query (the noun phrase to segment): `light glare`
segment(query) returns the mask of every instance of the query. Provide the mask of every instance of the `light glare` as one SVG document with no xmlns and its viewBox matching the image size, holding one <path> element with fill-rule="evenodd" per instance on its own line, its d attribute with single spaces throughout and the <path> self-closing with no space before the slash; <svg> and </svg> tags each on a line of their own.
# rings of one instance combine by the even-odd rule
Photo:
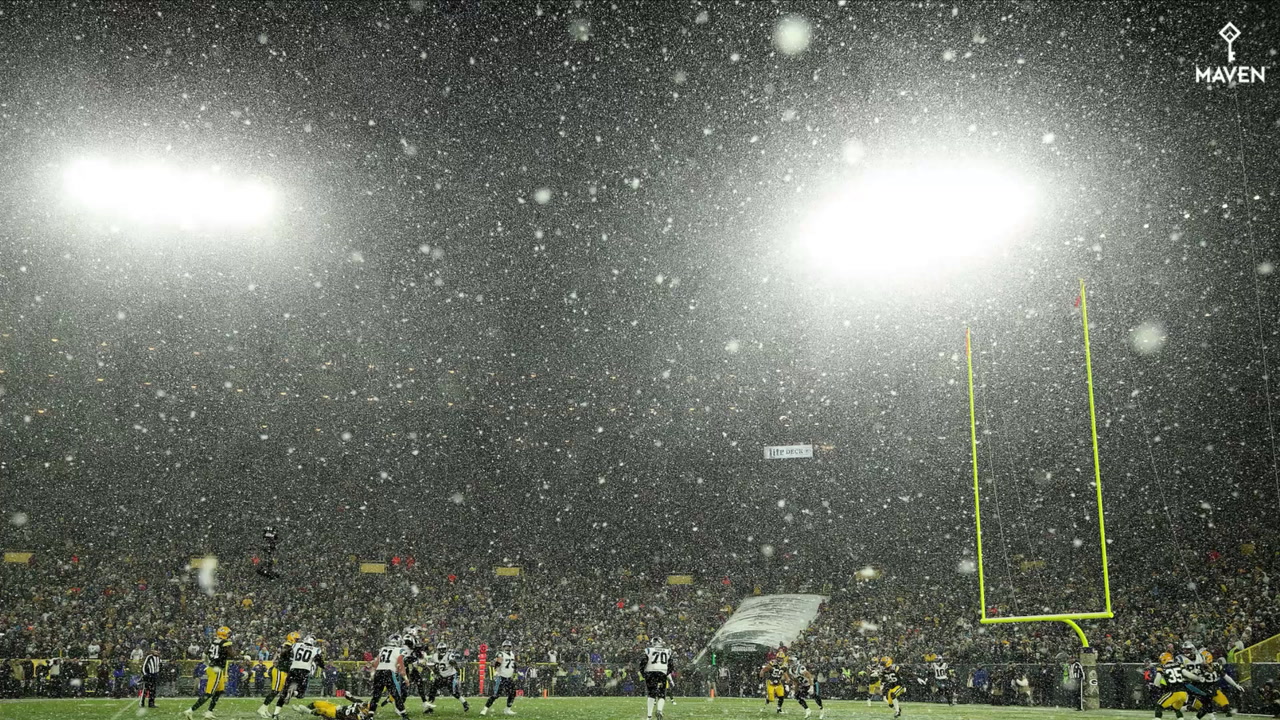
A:
<svg viewBox="0 0 1280 720">
<path fill-rule="evenodd" d="M 833 194 L 802 227 L 798 241 L 801 251 L 826 272 L 844 278 L 871 278 L 940 273 L 957 266 L 958 262 L 990 255 L 1027 224 L 1035 204 L 1035 193 L 1030 184 L 1010 173 L 995 168 L 913 164 L 908 166 L 870 170 L 849 186 Z"/>
<path fill-rule="evenodd" d="M 246 229 L 265 224 L 275 207 L 275 192 L 262 182 L 232 180 L 220 174 L 216 167 L 207 171 L 183 171 L 160 162 L 117 165 L 103 159 L 91 158 L 72 163 L 63 174 L 64 189 L 70 199 L 91 213 L 148 225 L 175 226 L 184 229 Z"/>
</svg>

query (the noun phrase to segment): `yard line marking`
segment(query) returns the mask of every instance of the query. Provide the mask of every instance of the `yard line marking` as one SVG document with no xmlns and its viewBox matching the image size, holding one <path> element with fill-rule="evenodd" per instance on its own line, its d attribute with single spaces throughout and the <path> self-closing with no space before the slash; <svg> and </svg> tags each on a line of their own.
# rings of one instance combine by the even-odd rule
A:
<svg viewBox="0 0 1280 720">
<path fill-rule="evenodd" d="M 119 710 L 112 716 L 110 720 L 116 720 L 127 710 L 132 707 L 137 698 L 130 698 L 123 707 Z"/>
</svg>

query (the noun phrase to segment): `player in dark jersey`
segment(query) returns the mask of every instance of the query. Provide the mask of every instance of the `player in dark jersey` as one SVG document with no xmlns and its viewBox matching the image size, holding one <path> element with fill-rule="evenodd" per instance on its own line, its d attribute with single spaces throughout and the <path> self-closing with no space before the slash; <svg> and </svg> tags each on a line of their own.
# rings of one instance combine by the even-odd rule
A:
<svg viewBox="0 0 1280 720">
<path fill-rule="evenodd" d="M 1208 715 L 1212 718 L 1216 718 L 1216 710 L 1221 709 L 1229 717 L 1236 713 L 1224 691 L 1229 688 L 1242 693 L 1244 688 L 1233 678 L 1226 671 L 1224 659 L 1220 657 L 1215 659 L 1206 651 L 1202 651 L 1205 661 L 1201 666 L 1201 674 L 1207 697 L 1197 701 L 1198 710 L 1196 718 L 1201 719 Z"/>
<path fill-rule="evenodd" d="M 874 673 L 880 678 L 881 692 L 885 702 L 893 708 L 895 718 L 901 717 L 902 710 L 900 698 L 905 694 L 906 686 L 903 678 L 904 674 L 900 666 L 895 663 L 891 657 L 886 656 L 881 659 L 881 666 Z"/>
<path fill-rule="evenodd" d="M 410 626 L 406 628 L 402 635 L 403 641 L 408 653 L 404 659 L 407 675 L 404 690 L 406 699 L 415 693 L 420 697 L 424 713 L 428 708 L 428 698 L 430 678 L 430 665 L 428 661 L 430 650 L 427 643 L 421 642 L 417 627 Z"/>
<path fill-rule="evenodd" d="M 201 697 L 188 709 L 182 713 L 189 720 L 194 717 L 194 713 L 208 700 L 209 706 L 203 717 L 207 720 L 211 720 L 216 717 L 213 711 L 226 686 L 227 680 L 227 664 L 232 654 L 231 631 L 228 626 L 221 626 L 216 630 L 214 641 L 207 647 L 205 655 L 206 669 L 205 695 Z"/>
<path fill-rule="evenodd" d="M 765 682 L 766 696 L 761 712 L 768 708 L 776 699 L 778 715 L 783 712 L 782 708 L 786 693 L 786 683 L 788 679 L 785 666 L 785 656 L 780 653 L 777 657 L 763 665 L 759 672 L 759 676 Z"/>
<path fill-rule="evenodd" d="M 1188 675 L 1193 675 L 1195 679 L 1199 680 L 1199 675 L 1187 669 L 1181 661 L 1169 652 L 1164 652 L 1160 658 L 1161 664 L 1157 671 L 1156 685 L 1160 687 L 1165 691 L 1156 699 L 1155 718 L 1162 718 L 1164 709 L 1172 709 L 1178 719 L 1183 718 L 1183 707 L 1187 704 L 1188 698 L 1187 683 Z"/>
<path fill-rule="evenodd" d="M 288 634 L 280 647 L 277 651 L 269 674 L 270 689 L 256 712 L 260 717 L 267 718 L 271 717 L 270 705 L 284 690 L 291 660 L 292 646 L 299 641 L 301 637 L 299 632 L 293 631 Z"/>
</svg>

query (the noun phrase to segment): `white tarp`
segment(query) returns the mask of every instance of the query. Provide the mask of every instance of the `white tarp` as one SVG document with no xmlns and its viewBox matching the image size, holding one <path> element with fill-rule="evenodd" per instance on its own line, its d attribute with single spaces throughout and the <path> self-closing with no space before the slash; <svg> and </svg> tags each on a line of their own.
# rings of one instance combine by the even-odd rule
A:
<svg viewBox="0 0 1280 720">
<path fill-rule="evenodd" d="M 729 619 L 716 633 L 708 644 L 708 649 L 719 649 L 727 647 L 732 651 L 741 651 L 744 646 L 751 646 L 755 649 L 776 648 L 780 644 L 791 644 L 816 618 L 820 606 L 827 598 L 821 595 L 803 594 L 786 594 L 746 598 Z"/>
</svg>

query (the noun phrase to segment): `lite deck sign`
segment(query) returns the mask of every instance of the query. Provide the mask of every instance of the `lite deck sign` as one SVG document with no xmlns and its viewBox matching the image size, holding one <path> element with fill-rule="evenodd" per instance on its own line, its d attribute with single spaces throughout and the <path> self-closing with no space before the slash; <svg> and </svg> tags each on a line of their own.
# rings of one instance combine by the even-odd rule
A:
<svg viewBox="0 0 1280 720">
<path fill-rule="evenodd" d="M 776 459 L 813 458 L 813 447 L 810 443 L 801 445 L 775 446 L 768 446 L 764 447 L 764 456 L 765 460 Z"/>
</svg>

